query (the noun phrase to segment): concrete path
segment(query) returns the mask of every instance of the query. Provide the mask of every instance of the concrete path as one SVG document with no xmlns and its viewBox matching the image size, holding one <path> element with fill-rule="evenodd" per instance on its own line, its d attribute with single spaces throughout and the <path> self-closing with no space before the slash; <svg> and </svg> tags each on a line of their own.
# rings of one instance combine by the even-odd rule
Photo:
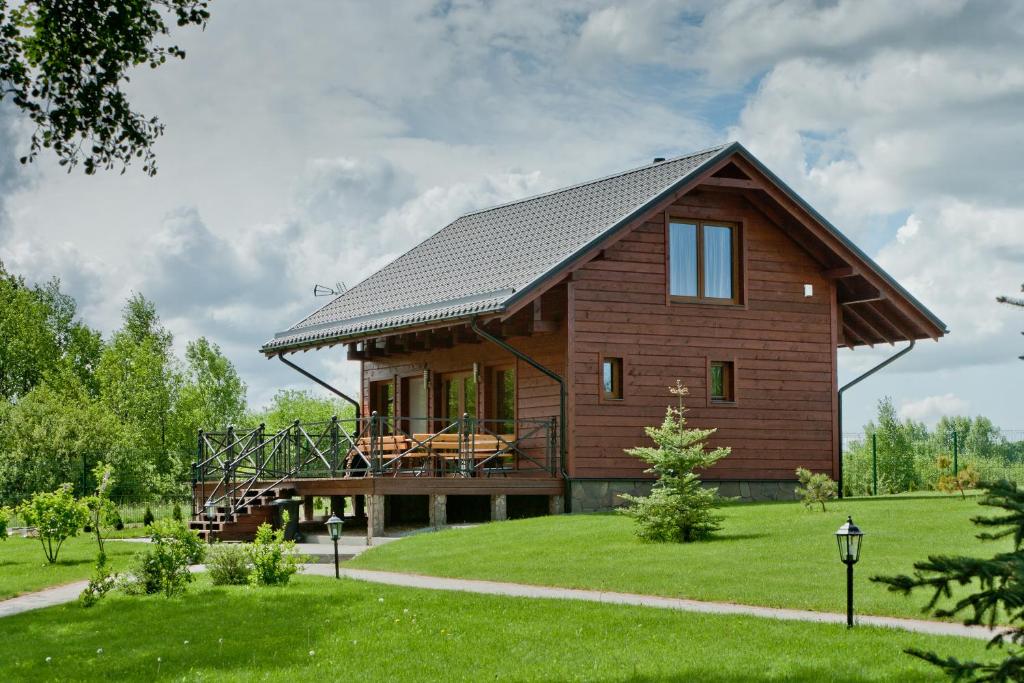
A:
<svg viewBox="0 0 1024 683">
<path fill-rule="evenodd" d="M 32 610 L 63 604 L 77 600 L 78 596 L 88 585 L 88 580 L 83 580 L 26 594 L 0 601 L 0 618 Z"/>
<path fill-rule="evenodd" d="M 341 568 L 341 574 L 346 577 L 362 581 L 407 587 L 519 597 L 557 599 L 659 608 L 711 614 L 741 615 L 788 620 L 837 624 L 846 624 L 846 615 L 805 610 L 776 608 L 635 594 L 526 585 L 514 583 L 448 578 L 380 571 Z M 858 625 L 883 627 L 930 634 L 963 637 L 988 640 L 994 636 L 995 632 L 983 627 L 941 622 L 891 617 L 863 615 L 855 617 Z M 333 567 L 322 565 L 308 565 L 305 570 L 307 574 L 333 576 Z"/>
<path fill-rule="evenodd" d="M 787 620 L 836 624 L 845 624 L 845 614 L 755 606 L 625 593 L 526 585 L 514 583 L 437 577 L 413 574 L 342 568 L 341 575 L 355 580 L 406 587 L 517 597 L 570 600 L 667 609 L 710 614 L 740 615 Z M 984 627 L 904 618 L 865 615 L 856 617 L 857 625 L 882 627 L 936 635 L 954 636 L 988 640 L 996 633 Z M 0 601 L 0 618 L 28 611 L 75 601 L 87 585 L 88 581 L 80 581 Z M 302 570 L 305 575 L 334 576 L 334 567 L 330 564 L 305 564 Z M 203 571 L 205 567 L 198 565 L 189 568 L 194 572 Z"/>
</svg>

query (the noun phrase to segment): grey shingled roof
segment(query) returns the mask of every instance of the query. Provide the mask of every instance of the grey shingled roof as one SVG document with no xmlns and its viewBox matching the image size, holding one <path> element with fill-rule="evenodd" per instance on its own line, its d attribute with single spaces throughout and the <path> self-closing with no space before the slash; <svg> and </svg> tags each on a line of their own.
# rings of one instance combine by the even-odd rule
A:
<svg viewBox="0 0 1024 683">
<path fill-rule="evenodd" d="M 265 344 L 261 350 L 266 353 L 366 335 L 376 332 L 500 311 L 545 278 L 548 273 L 627 220 L 666 191 L 681 183 L 731 145 L 720 146 L 580 184 L 464 215 L 400 257 Z"/>
</svg>

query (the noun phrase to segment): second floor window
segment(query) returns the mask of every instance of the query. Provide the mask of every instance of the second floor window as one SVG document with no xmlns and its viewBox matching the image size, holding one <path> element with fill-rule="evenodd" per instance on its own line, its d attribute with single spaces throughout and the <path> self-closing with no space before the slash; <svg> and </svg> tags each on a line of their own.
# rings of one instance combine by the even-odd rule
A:
<svg viewBox="0 0 1024 683">
<path fill-rule="evenodd" d="M 735 225 L 708 222 L 677 220 L 669 221 L 668 247 L 669 293 L 673 298 L 681 300 L 705 301 L 713 303 L 738 303 L 738 231 Z"/>
</svg>

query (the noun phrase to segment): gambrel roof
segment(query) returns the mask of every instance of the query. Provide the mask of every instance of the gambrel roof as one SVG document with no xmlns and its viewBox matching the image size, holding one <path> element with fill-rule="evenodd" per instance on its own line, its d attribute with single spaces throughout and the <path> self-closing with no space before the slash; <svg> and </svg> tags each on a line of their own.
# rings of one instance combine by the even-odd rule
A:
<svg viewBox="0 0 1024 683">
<path fill-rule="evenodd" d="M 843 266 L 856 261 L 848 277 L 869 273 L 889 288 L 927 322 L 900 320 L 902 326 L 914 329 L 897 337 L 940 337 L 946 326 L 737 143 L 733 142 L 528 198 L 463 215 L 374 274 L 264 344 L 261 351 L 269 355 L 446 322 L 464 321 L 478 315 L 501 314 L 528 298 L 603 243 L 739 155 L 765 175 L 766 181 L 791 199 L 849 254 L 841 254 L 828 265 Z M 883 335 L 877 341 L 892 341 Z"/>
</svg>

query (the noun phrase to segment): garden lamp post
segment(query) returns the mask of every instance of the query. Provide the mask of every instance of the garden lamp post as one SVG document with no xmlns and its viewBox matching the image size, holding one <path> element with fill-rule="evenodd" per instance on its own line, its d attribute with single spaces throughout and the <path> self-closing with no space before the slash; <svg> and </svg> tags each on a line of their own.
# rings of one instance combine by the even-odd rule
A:
<svg viewBox="0 0 1024 683">
<path fill-rule="evenodd" d="M 334 546 L 334 558 L 336 578 L 340 578 L 339 561 L 338 544 L 342 529 L 343 521 L 333 513 L 326 523 L 329 534 Z"/>
<path fill-rule="evenodd" d="M 838 544 L 840 558 L 847 568 L 847 625 L 850 629 L 853 625 L 853 567 L 859 559 L 862 541 L 864 534 L 856 524 L 852 521 L 852 517 L 848 516 L 848 520 L 835 533 Z"/>
<path fill-rule="evenodd" d="M 213 540 L 213 521 L 216 516 L 216 506 L 212 501 L 205 504 L 205 515 L 207 522 L 207 535 L 208 543 L 212 546 Z"/>
</svg>

